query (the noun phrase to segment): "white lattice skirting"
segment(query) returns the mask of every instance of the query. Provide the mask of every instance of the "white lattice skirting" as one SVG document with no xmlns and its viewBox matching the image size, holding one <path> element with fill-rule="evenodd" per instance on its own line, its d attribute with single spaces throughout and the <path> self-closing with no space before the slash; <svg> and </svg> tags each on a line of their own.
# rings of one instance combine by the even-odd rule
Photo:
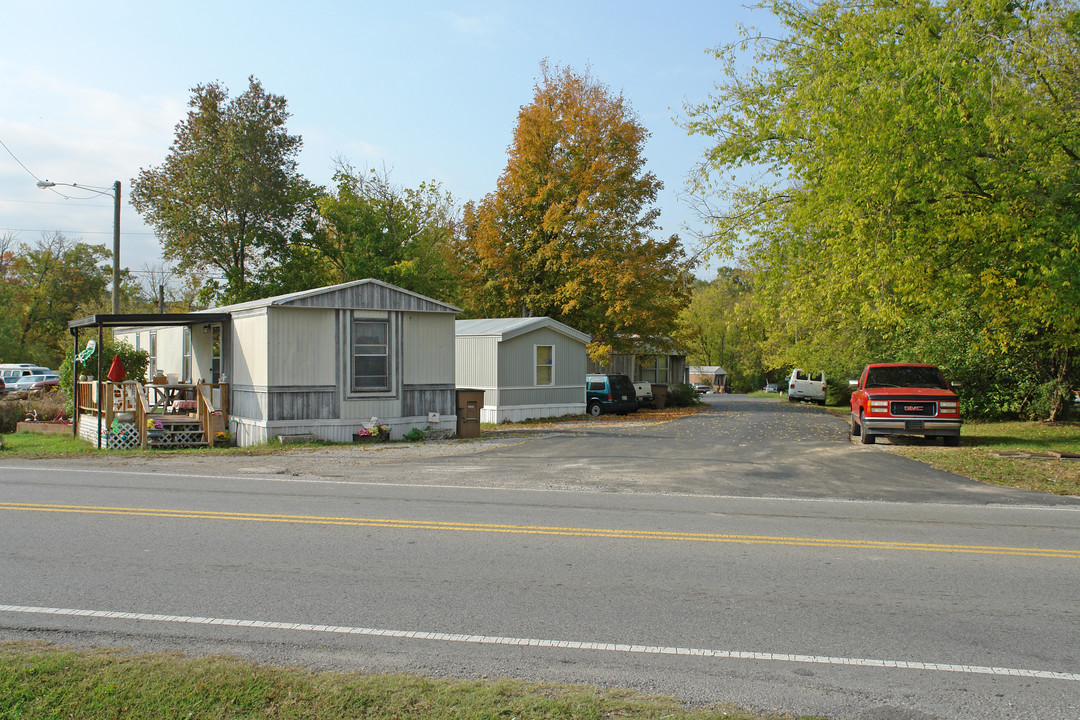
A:
<svg viewBox="0 0 1080 720">
<path fill-rule="evenodd" d="M 101 448 L 122 450 L 138 448 L 140 443 L 138 429 L 134 422 L 126 422 L 114 421 L 113 427 L 106 427 L 102 421 L 101 430 Z M 79 436 L 94 445 L 98 445 L 98 418 L 94 416 L 82 415 L 79 419 Z"/>
</svg>

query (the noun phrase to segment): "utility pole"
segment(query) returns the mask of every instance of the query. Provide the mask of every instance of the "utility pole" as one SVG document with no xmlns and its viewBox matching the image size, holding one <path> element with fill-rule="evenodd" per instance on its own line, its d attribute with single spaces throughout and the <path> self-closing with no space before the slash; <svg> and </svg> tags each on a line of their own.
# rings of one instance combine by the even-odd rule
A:
<svg viewBox="0 0 1080 720">
<path fill-rule="evenodd" d="M 114 206 L 113 249 L 112 305 L 112 314 L 119 314 L 120 262 L 120 222 L 121 200 L 121 184 L 119 180 L 113 183 Z"/>
</svg>

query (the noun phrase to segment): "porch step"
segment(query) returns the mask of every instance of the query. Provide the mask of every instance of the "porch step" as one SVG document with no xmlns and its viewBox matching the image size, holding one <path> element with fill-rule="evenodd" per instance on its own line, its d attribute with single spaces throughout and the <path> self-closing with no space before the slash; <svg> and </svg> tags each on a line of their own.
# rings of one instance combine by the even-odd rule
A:
<svg viewBox="0 0 1080 720">
<path fill-rule="evenodd" d="M 150 449 L 175 449 L 207 447 L 208 443 L 205 433 L 200 422 L 196 420 L 165 418 L 160 418 L 163 429 L 147 431 L 147 444 Z"/>
</svg>

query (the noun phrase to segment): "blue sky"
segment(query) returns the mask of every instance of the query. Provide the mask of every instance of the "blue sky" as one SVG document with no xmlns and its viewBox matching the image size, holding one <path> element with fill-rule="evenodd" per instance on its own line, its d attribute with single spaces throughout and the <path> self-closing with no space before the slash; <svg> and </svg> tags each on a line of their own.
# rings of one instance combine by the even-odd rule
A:
<svg viewBox="0 0 1080 720">
<path fill-rule="evenodd" d="M 30 244 L 53 229 L 89 243 L 111 244 L 111 198 L 68 199 L 35 187 L 35 178 L 99 186 L 122 182 L 121 264 L 136 271 L 161 262 L 159 242 L 126 201 L 132 177 L 164 160 L 194 85 L 220 80 L 235 97 L 254 74 L 268 91 L 286 97 L 292 115 L 287 128 L 305 140 L 299 170 L 314 183 L 328 184 L 337 157 L 360 167 L 388 168 L 395 182 L 409 187 L 434 178 L 462 204 L 492 191 L 503 168 L 518 110 L 532 98 L 541 60 L 590 72 L 614 92 L 622 92 L 652 136 L 646 148 L 648 167 L 666 184 L 658 203 L 663 236 L 678 232 L 690 247 L 702 224 L 682 196 L 685 178 L 702 155 L 706 140 L 688 135 L 672 121 L 686 101 L 703 101 L 720 77 L 721 66 L 706 50 L 736 39 L 738 23 L 767 29 L 774 22 L 767 13 L 732 2 L 461 2 L 194 2 L 175 3 L 47 0 L 6 4 L 0 56 L 0 139 L 11 152 L 0 147 L 0 230 Z M 70 197 L 88 197 L 68 188 Z"/>
</svg>

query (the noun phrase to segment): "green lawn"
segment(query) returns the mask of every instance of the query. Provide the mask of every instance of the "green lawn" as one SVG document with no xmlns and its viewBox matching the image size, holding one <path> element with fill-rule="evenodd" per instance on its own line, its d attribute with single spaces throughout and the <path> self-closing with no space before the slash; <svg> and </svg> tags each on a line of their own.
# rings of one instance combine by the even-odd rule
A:
<svg viewBox="0 0 1080 720">
<path fill-rule="evenodd" d="M 1039 422 L 969 422 L 963 425 L 960 448 L 948 448 L 930 444 L 920 439 L 889 447 L 890 451 L 928 464 L 934 467 L 984 482 L 1062 495 L 1080 495 L 1080 459 L 1059 459 L 1055 453 L 1070 453 L 1080 455 L 1080 422 L 1043 423 Z"/>
<path fill-rule="evenodd" d="M 508 680 L 445 680 L 406 675 L 316 672 L 254 665 L 234 658 L 220 657 L 197 659 L 168 654 L 138 655 L 106 650 L 75 652 L 38 644 L 4 643 L 0 645 L 0 720 L 95 720 L 109 718 L 291 719 L 322 720 L 428 718 L 486 719 L 570 719 L 599 720 L 603 718 L 697 720 L 766 720 L 777 716 L 745 714 L 729 706 L 689 709 L 669 698 L 643 696 L 627 691 L 603 691 L 584 686 L 528 683 Z"/>
<path fill-rule="evenodd" d="M 1080 495 L 1080 459 L 1060 459 L 1057 454 L 1080 454 L 1080 422 L 964 421 L 960 447 L 945 447 L 920 437 L 896 437 L 886 441 L 879 441 L 879 446 L 888 451 L 926 463 L 933 467 L 983 482 L 1061 495 Z M 849 411 L 847 407 L 828 406 L 827 410 L 847 420 Z"/>
</svg>

